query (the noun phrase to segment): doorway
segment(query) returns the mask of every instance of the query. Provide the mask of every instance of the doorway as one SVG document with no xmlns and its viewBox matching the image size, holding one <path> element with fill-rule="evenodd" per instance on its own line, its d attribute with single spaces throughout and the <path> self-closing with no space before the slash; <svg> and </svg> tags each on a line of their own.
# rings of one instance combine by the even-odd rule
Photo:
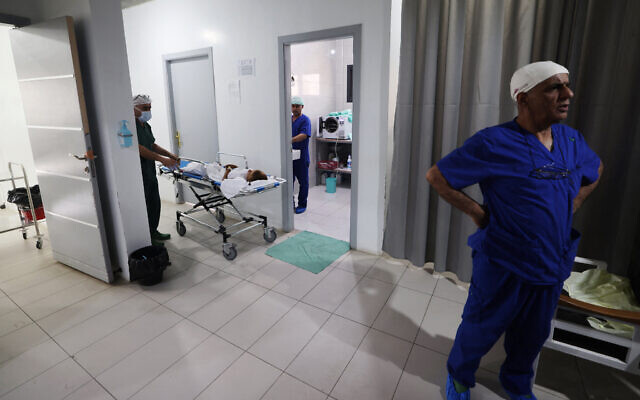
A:
<svg viewBox="0 0 640 400">
<path fill-rule="evenodd" d="M 173 136 L 172 147 L 172 152 L 182 158 L 210 162 L 216 159 L 219 150 L 212 49 L 206 48 L 191 51 L 167 55 L 163 57 L 167 97 L 171 131 Z M 194 194 L 180 183 L 176 183 L 176 196 L 179 203 L 183 202 L 198 203 Z"/>
<path fill-rule="evenodd" d="M 289 183 L 283 188 L 283 225 L 285 230 L 306 230 L 349 242 L 352 248 L 356 248 L 357 234 L 357 197 L 359 92 L 360 78 L 360 25 L 288 36 L 279 38 L 281 83 L 281 115 L 282 173 Z M 294 184 L 293 159 L 299 155 L 292 153 L 291 96 L 302 97 L 304 104 L 303 112 L 311 121 L 311 136 L 308 140 L 309 158 L 309 192 L 306 210 L 300 214 L 294 214 L 294 204 L 298 199 L 299 183 Z"/>
</svg>

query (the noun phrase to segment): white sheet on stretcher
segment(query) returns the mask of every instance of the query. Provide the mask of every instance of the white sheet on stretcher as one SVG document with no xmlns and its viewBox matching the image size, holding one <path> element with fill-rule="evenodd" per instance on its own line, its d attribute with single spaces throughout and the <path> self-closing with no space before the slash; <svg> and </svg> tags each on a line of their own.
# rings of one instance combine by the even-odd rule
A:
<svg viewBox="0 0 640 400">
<path fill-rule="evenodd" d="M 229 178 L 222 181 L 220 188 L 223 194 L 227 198 L 232 198 L 238 196 L 239 194 L 246 193 L 254 192 L 261 188 L 271 185 L 278 182 L 275 178 L 270 176 L 267 180 L 257 180 L 252 182 L 248 182 L 243 178 L 240 177 L 236 178 Z"/>
</svg>

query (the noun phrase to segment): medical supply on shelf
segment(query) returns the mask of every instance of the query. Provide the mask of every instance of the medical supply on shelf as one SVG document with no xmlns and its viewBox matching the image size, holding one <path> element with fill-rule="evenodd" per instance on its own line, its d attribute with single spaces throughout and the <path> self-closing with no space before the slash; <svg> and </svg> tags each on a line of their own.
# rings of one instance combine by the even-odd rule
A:
<svg viewBox="0 0 640 400">
<path fill-rule="evenodd" d="M 347 161 L 347 169 L 351 169 L 352 167 L 352 160 L 351 155 L 349 155 Z"/>
</svg>

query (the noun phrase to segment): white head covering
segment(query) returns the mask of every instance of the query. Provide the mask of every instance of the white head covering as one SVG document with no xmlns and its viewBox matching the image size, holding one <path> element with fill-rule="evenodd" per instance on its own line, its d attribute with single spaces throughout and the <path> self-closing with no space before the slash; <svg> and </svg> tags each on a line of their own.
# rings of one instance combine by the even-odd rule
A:
<svg viewBox="0 0 640 400">
<path fill-rule="evenodd" d="M 297 96 L 293 96 L 291 100 L 291 104 L 294 105 L 304 105 L 304 103 L 301 97 Z"/>
<path fill-rule="evenodd" d="M 565 67 L 551 61 L 542 61 L 540 62 L 536 62 L 523 66 L 514 73 L 511 79 L 510 86 L 510 93 L 513 100 L 517 102 L 517 95 L 521 93 L 525 93 L 529 91 L 537 85 L 547 79 L 557 74 L 566 73 L 570 73 Z"/>
<path fill-rule="evenodd" d="M 151 104 L 151 99 L 148 95 L 144 94 L 139 94 L 133 97 L 133 103 L 134 107 L 136 105 Z"/>
</svg>

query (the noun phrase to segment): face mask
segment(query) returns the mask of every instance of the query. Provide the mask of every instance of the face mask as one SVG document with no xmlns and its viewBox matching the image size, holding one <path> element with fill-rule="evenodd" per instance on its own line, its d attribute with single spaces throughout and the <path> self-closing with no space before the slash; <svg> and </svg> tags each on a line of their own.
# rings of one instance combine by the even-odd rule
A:
<svg viewBox="0 0 640 400">
<path fill-rule="evenodd" d="M 144 123 L 150 120 L 152 116 L 151 115 L 151 111 L 142 111 L 140 116 L 138 118 L 139 121 L 143 123 Z"/>
</svg>

